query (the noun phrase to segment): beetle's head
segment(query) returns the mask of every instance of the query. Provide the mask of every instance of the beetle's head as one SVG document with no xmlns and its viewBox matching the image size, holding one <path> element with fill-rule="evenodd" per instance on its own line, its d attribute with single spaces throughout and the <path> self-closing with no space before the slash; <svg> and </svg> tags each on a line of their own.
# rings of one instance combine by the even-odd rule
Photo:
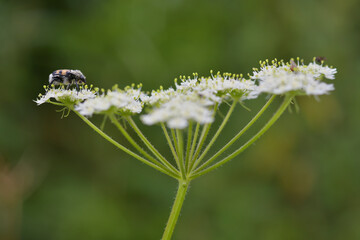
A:
<svg viewBox="0 0 360 240">
<path fill-rule="evenodd" d="M 72 70 L 72 73 L 75 75 L 77 83 L 80 84 L 86 84 L 86 78 L 80 70 Z"/>
</svg>

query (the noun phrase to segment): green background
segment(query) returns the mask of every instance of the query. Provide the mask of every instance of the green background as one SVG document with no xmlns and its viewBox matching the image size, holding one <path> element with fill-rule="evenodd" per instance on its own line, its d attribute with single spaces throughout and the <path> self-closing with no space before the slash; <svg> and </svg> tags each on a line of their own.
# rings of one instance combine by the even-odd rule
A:
<svg viewBox="0 0 360 240">
<path fill-rule="evenodd" d="M 193 182 L 187 197 L 173 239 L 262 239 L 266 240 L 295 239 L 360 239 L 360 164 L 359 157 L 360 112 L 359 84 L 360 68 L 360 2 L 356 0 L 329 1 L 261 0 L 248 1 L 212 0 L 127 0 L 8 1 L 0 0 L 0 239 L 48 240 L 81 239 L 160 239 L 176 192 L 177 182 L 122 153 L 99 136 L 73 114 L 62 120 L 55 106 L 47 104 L 38 107 L 33 101 L 47 82 L 49 73 L 60 68 L 80 69 L 87 77 L 88 82 L 107 89 L 117 82 L 121 88 L 132 83 L 143 83 L 143 90 L 150 90 L 162 85 L 166 88 L 172 86 L 175 77 L 196 72 L 206 76 L 211 69 L 245 74 L 258 66 L 258 62 L 267 58 L 287 59 L 298 56 L 309 62 L 315 56 L 325 56 L 327 63 L 338 68 L 335 83 L 336 91 L 317 100 L 311 97 L 299 97 L 300 113 L 286 112 L 270 131 L 253 146 L 224 167 Z M 253 109 L 250 113 L 239 106 L 218 142 L 222 143 L 240 129 L 264 102 L 266 95 L 246 105 Z M 158 126 L 141 128 L 165 156 L 170 156 L 165 140 Z M 109 123 L 105 131 L 125 145 L 128 144 Z M 95 123 L 102 120 L 94 117 Z"/>
</svg>

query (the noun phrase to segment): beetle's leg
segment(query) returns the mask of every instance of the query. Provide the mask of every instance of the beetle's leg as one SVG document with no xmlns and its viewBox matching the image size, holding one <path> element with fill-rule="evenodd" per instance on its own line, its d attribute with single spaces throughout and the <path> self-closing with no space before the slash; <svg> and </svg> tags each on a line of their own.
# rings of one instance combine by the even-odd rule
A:
<svg viewBox="0 0 360 240">
<path fill-rule="evenodd" d="M 50 90 L 51 86 L 55 80 L 56 79 L 52 79 L 49 83 L 49 87 L 46 89 L 46 93 L 47 92 Z"/>
<path fill-rule="evenodd" d="M 61 82 L 61 79 L 57 78 L 58 77 L 53 77 L 53 79 L 49 82 L 49 86 L 47 90 L 48 91 L 50 89 L 54 82 Z"/>
</svg>

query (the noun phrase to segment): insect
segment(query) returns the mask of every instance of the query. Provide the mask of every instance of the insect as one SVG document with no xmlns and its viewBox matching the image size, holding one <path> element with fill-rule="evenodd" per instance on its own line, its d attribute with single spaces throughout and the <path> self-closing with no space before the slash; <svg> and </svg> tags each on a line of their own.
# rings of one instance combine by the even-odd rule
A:
<svg viewBox="0 0 360 240">
<path fill-rule="evenodd" d="M 290 62 L 290 70 L 293 72 L 297 70 L 297 66 L 293 59 L 291 59 Z"/>
<path fill-rule="evenodd" d="M 60 85 L 62 84 L 67 86 L 67 90 L 71 85 L 75 84 L 77 89 L 79 88 L 79 84 L 85 84 L 86 82 L 86 78 L 82 73 L 80 70 L 75 70 L 61 69 L 53 72 L 49 75 L 49 85 L 51 86 L 52 84 L 56 85 Z"/>
<path fill-rule="evenodd" d="M 326 58 L 322 56 L 319 56 L 315 58 L 315 62 L 319 64 L 322 64 L 326 59 Z"/>
</svg>

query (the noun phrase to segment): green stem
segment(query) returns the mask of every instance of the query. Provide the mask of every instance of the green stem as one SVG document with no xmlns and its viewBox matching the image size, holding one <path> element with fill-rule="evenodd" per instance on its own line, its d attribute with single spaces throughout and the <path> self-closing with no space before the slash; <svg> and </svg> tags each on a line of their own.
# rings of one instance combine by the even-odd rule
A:
<svg viewBox="0 0 360 240">
<path fill-rule="evenodd" d="M 189 123 L 187 139 L 186 155 L 185 158 L 185 168 L 187 171 L 189 162 L 190 154 L 190 150 L 192 138 L 193 128 L 193 121 L 190 121 Z"/>
<path fill-rule="evenodd" d="M 177 157 L 179 152 L 178 145 L 178 144 L 175 130 L 174 129 L 170 129 L 171 133 L 175 148 L 175 150 L 177 154 Z"/>
<path fill-rule="evenodd" d="M 180 165 L 180 170 L 182 178 L 185 179 L 186 171 L 185 172 L 184 158 L 183 147 L 184 149 L 183 138 L 182 130 L 176 129 L 176 133 L 178 145 L 178 149 L 179 149 L 178 153 L 178 157 Z"/>
<path fill-rule="evenodd" d="M 170 129 L 170 130 L 172 137 L 175 148 L 176 157 L 175 161 L 176 159 L 177 166 L 179 170 L 181 169 L 179 155 L 179 151 L 178 144 L 175 131 L 174 129 Z"/>
<path fill-rule="evenodd" d="M 200 171 L 199 170 L 195 171 L 191 178 L 192 179 L 196 178 L 209 172 L 216 169 L 217 168 L 226 163 L 235 157 L 246 149 L 260 137 L 271 127 L 287 108 L 294 96 L 295 95 L 288 94 L 290 95 L 286 95 L 284 101 L 275 113 L 270 119 L 256 135 L 255 135 L 242 146 L 231 154 L 215 164 L 209 167 L 204 170 Z"/>
<path fill-rule="evenodd" d="M 164 232 L 162 238 L 162 240 L 170 240 L 171 238 L 181 210 L 190 182 L 181 180 L 179 180 L 179 184 L 178 189 L 176 196 L 170 215 Z"/>
<path fill-rule="evenodd" d="M 212 124 L 210 122 L 209 124 L 205 124 L 205 126 L 204 126 L 200 137 L 199 142 L 196 149 L 194 156 L 189 156 L 193 158 L 191 159 L 189 169 L 192 169 L 195 161 L 200 153 L 202 147 L 207 137 L 207 136 Z M 216 103 L 214 107 L 214 115 L 215 115 L 217 107 L 218 107 L 218 103 Z"/>
<path fill-rule="evenodd" d="M 199 134 L 200 124 L 201 123 L 197 123 L 195 130 L 194 136 L 192 142 L 192 144 L 189 155 L 189 162 L 187 168 L 188 173 L 190 171 L 189 167 L 191 163 L 192 159 L 191 157 L 192 157 L 194 153 L 197 140 Z"/>
<path fill-rule="evenodd" d="M 165 135 L 167 141 L 172 153 L 175 160 L 179 169 L 180 169 L 180 165 L 178 161 L 178 157 L 173 144 L 166 128 L 164 123 L 161 123 L 161 127 Z"/>
<path fill-rule="evenodd" d="M 211 123 L 207 124 L 205 124 L 202 130 L 202 132 L 200 136 L 199 142 L 196 149 L 195 154 L 192 156 L 191 157 L 189 167 L 190 171 L 192 169 L 195 162 L 195 161 L 200 153 L 202 147 L 205 141 L 209 131 L 211 127 Z"/>
<path fill-rule="evenodd" d="M 173 174 L 173 173 L 166 170 L 152 163 L 140 156 L 131 151 L 114 140 L 109 136 L 103 132 L 98 128 L 90 121 L 85 117 L 75 110 L 73 110 L 80 118 L 94 130 L 100 135 L 108 141 L 117 147 L 121 150 L 125 152 L 138 160 L 155 169 L 159 171 L 176 179 L 179 179 L 180 176 L 178 175 Z"/>
<path fill-rule="evenodd" d="M 222 122 L 220 126 L 207 146 L 198 159 L 196 159 L 191 170 L 192 171 L 194 170 L 205 156 L 220 134 L 228 121 L 231 115 L 235 108 L 238 101 L 238 99 L 234 99 L 234 100 L 231 106 Z"/>
<path fill-rule="evenodd" d="M 216 159 L 225 151 L 232 145 L 236 142 L 236 140 L 240 138 L 257 120 L 265 111 L 273 101 L 275 99 L 276 95 L 273 95 L 265 104 L 259 111 L 243 129 L 235 136 L 222 148 L 213 156 L 203 164 L 197 169 L 195 171 L 197 172 L 203 169 Z"/>
<path fill-rule="evenodd" d="M 129 142 L 132 146 L 133 146 L 149 160 L 160 167 L 165 168 L 163 169 L 167 169 L 169 168 L 163 167 L 165 166 L 161 164 L 149 154 L 138 145 L 133 139 L 126 131 L 119 122 L 113 114 L 111 115 L 109 115 L 109 117 L 112 122 L 124 136 Z M 173 172 L 174 174 L 178 174 L 179 173 Z M 168 170 L 172 171 L 171 170 L 171 169 Z"/>
<path fill-rule="evenodd" d="M 126 118 L 129 123 L 134 130 L 149 149 L 159 160 L 159 161 L 170 169 L 171 169 L 176 172 L 178 172 L 178 170 L 163 157 L 158 151 L 149 141 L 143 134 L 137 126 L 130 116 Z"/>
<path fill-rule="evenodd" d="M 67 106 L 65 104 L 51 101 L 49 100 L 47 100 L 47 102 L 55 105 L 62 106 Z"/>
</svg>

